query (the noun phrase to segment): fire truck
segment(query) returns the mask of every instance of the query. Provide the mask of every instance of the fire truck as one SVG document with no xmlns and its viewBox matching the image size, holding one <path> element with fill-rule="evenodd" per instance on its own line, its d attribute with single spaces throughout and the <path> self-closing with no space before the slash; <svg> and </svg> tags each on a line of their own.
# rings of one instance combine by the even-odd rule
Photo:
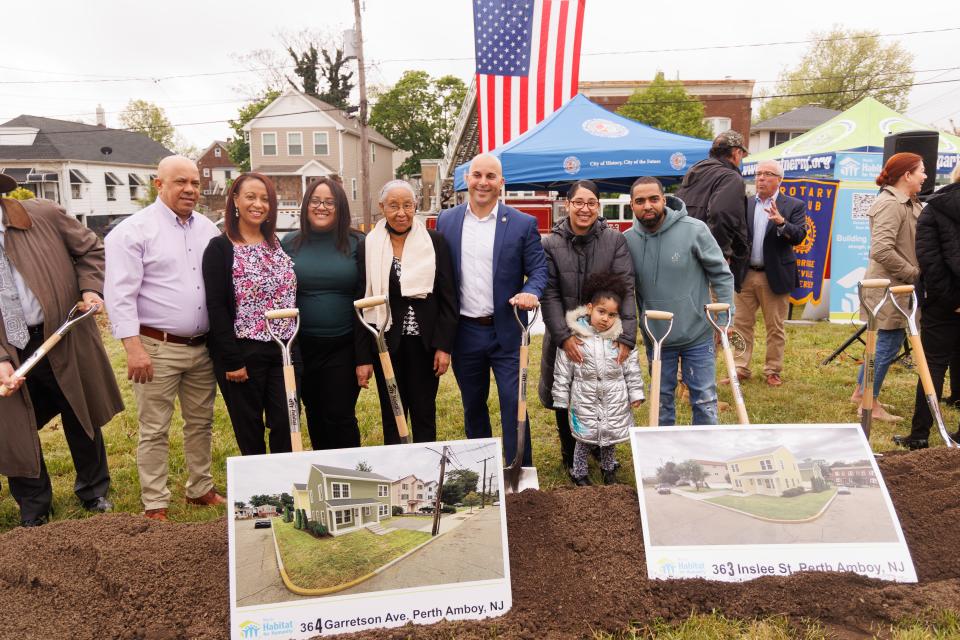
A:
<svg viewBox="0 0 960 640">
<path fill-rule="evenodd" d="M 538 229 L 542 236 L 550 233 L 555 222 L 566 216 L 565 202 L 563 198 L 552 198 L 547 195 L 513 196 L 508 195 L 502 202 L 520 211 L 533 216 L 537 219 Z M 601 199 L 601 208 L 600 215 L 607 221 L 607 225 L 622 232 L 630 228 L 633 223 L 633 213 L 631 209 L 628 196 L 624 195 L 617 199 Z M 436 227 L 437 213 L 428 213 L 423 216 L 428 228 L 432 229 Z"/>
</svg>

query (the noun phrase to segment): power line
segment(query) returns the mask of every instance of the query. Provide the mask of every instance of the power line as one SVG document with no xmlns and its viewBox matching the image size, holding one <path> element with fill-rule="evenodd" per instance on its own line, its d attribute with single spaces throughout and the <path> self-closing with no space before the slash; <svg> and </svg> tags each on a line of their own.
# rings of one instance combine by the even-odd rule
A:
<svg viewBox="0 0 960 640">
<path fill-rule="evenodd" d="M 957 31 L 960 27 L 946 27 L 937 29 L 918 30 L 881 34 L 869 34 L 800 40 L 750 43 L 706 45 L 702 46 L 592 52 L 583 52 L 582 56 L 630 55 L 652 53 L 669 53 L 765 47 L 772 46 L 818 43 L 851 40 L 857 40 L 938 33 Z M 95 83 L 138 82 L 160 83 L 171 80 L 210 77 L 293 69 L 293 65 L 281 65 L 238 70 L 232 70 L 136 77 L 98 77 L 94 74 L 63 74 L 70 75 L 85 76 L 74 80 L 27 80 L 17 81 L 1 80 L 0 84 L 72 84 Z M 375 60 L 372 64 L 403 62 L 457 61 L 467 61 L 474 60 L 474 56 L 463 57 L 401 58 Z M 32 73 L 60 73 L 50 71 L 9 67 L 0 67 L 6 69 Z"/>
</svg>

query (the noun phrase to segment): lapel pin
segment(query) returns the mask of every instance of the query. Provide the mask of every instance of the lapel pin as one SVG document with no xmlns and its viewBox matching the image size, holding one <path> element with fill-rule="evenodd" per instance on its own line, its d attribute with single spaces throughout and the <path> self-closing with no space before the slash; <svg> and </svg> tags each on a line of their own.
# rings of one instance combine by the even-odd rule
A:
<svg viewBox="0 0 960 640">
<path fill-rule="evenodd" d="M 501 222 L 504 223 L 507 221 L 507 217 L 505 215 L 501 218 Z"/>
</svg>

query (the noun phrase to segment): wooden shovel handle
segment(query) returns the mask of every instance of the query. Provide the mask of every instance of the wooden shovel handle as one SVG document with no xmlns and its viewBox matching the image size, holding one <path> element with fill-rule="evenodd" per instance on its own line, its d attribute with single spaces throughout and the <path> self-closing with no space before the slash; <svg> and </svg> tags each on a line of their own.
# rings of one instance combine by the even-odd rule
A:
<svg viewBox="0 0 960 640">
<path fill-rule="evenodd" d="M 712 312 L 718 313 L 729 310 L 731 304 L 725 303 L 709 303 L 704 305 L 706 310 Z"/>
<path fill-rule="evenodd" d="M 295 317 L 299 314 L 299 310 L 296 308 L 286 308 L 282 309 L 272 309 L 265 312 L 266 319 L 272 320 Z"/>
<path fill-rule="evenodd" d="M 911 356 L 917 368 L 918 372 L 925 395 L 935 395 L 936 391 L 933 383 L 928 364 L 922 344 L 921 339 L 919 335 L 910 335 L 909 339 L 912 349 Z"/>
<path fill-rule="evenodd" d="M 409 442 L 409 434 L 404 412 L 389 352 L 384 351 L 379 353 L 380 360 L 383 371 L 389 398 L 396 422 L 399 436 L 402 442 Z"/>
<path fill-rule="evenodd" d="M 369 308 L 387 303 L 387 296 L 383 295 L 373 296 L 353 301 L 354 307 L 357 309 Z"/>
<path fill-rule="evenodd" d="M 656 310 L 648 310 L 644 312 L 649 319 L 662 320 L 670 320 L 675 316 L 672 312 Z"/>
<path fill-rule="evenodd" d="M 54 333 L 41 344 L 14 373 L 15 377 L 25 377 L 34 366 L 61 341 L 63 336 L 59 333 Z M 0 385 L 0 397 L 7 397 L 13 393 L 9 388 L 4 385 Z"/>
<path fill-rule="evenodd" d="M 862 280 L 860 284 L 862 288 L 884 288 L 890 286 L 890 279 L 878 278 L 876 279 L 872 279 Z"/>
<path fill-rule="evenodd" d="M 908 294 L 913 292 L 916 286 L 909 284 L 899 285 L 890 287 L 890 292 L 893 294 Z"/>
<path fill-rule="evenodd" d="M 649 414 L 649 418 L 648 422 L 649 426 L 659 426 L 659 405 L 660 391 L 661 369 L 662 365 L 660 359 L 651 362 L 651 376 Z"/>
<path fill-rule="evenodd" d="M 736 411 L 739 424 L 746 425 L 750 424 L 737 374 L 735 361 L 733 352 L 725 335 L 722 339 L 722 344 L 726 369 L 734 397 Z"/>
</svg>

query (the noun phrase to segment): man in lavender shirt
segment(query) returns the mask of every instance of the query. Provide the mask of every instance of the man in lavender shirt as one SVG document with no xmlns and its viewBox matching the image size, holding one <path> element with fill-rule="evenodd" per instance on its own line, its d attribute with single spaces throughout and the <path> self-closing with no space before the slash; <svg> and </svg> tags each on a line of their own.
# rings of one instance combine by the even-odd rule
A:
<svg viewBox="0 0 960 640">
<path fill-rule="evenodd" d="M 157 182 L 158 199 L 117 226 L 105 239 L 106 259 L 105 298 L 115 338 L 122 340 L 127 355 L 128 379 L 132 380 L 138 407 L 139 437 L 137 460 L 145 516 L 166 521 L 170 495 L 168 485 L 168 436 L 175 400 L 179 396 L 183 420 L 184 454 L 188 472 L 185 491 L 187 504 L 213 505 L 226 503 L 215 489 L 210 471 L 213 409 L 216 390 L 214 370 L 205 345 L 208 321 L 201 267 L 202 255 L 210 239 L 220 234 L 213 222 L 193 211 L 200 193 L 199 171 L 191 159 L 172 155 L 159 162 Z"/>
</svg>

